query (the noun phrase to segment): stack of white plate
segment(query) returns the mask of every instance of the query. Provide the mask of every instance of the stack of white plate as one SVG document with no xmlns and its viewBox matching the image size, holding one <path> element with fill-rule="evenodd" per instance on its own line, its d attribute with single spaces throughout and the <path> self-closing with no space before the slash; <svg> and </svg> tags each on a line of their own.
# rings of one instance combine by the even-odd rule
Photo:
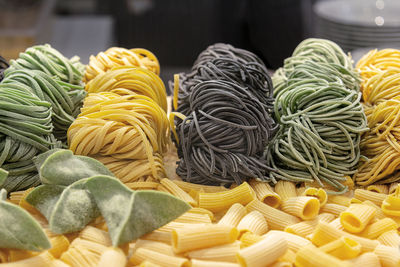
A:
<svg viewBox="0 0 400 267">
<path fill-rule="evenodd" d="M 326 0 L 324 1 L 318 1 L 314 6 L 314 11 L 316 18 L 316 33 L 318 37 L 329 39 L 337 43 L 346 51 L 351 51 L 359 48 L 366 47 L 378 48 L 385 47 L 391 47 L 396 48 L 400 47 L 400 0 Z"/>
</svg>

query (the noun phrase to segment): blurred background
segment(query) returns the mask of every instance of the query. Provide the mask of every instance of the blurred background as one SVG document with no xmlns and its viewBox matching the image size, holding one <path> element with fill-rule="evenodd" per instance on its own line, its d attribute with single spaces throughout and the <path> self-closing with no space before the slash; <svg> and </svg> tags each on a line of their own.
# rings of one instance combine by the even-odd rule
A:
<svg viewBox="0 0 400 267">
<path fill-rule="evenodd" d="M 67 57 L 78 55 L 83 63 L 88 63 L 90 55 L 106 50 L 109 46 L 120 46 L 128 48 L 142 47 L 151 50 L 158 58 L 161 65 L 161 76 L 165 82 L 171 78 L 173 73 L 189 70 L 198 54 L 209 45 L 218 42 L 223 42 L 253 51 L 263 59 L 268 68 L 273 70 L 281 66 L 284 59 L 289 56 L 300 41 L 308 37 L 321 37 L 335 41 L 346 51 L 351 52 L 355 60 L 371 48 L 400 48 L 400 0 L 170 0 L 9 0 L 0 0 L 0 55 L 8 59 L 16 58 L 21 51 L 34 44 L 49 43 Z"/>
</svg>

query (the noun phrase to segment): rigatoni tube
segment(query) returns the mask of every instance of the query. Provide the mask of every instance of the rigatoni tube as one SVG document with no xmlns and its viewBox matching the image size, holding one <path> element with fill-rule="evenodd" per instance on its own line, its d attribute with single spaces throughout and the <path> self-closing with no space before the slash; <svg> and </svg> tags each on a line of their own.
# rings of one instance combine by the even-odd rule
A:
<svg viewBox="0 0 400 267">
<path fill-rule="evenodd" d="M 359 204 L 351 204 L 345 211 L 340 214 L 340 221 L 346 231 L 353 233 L 359 233 L 364 230 L 370 221 L 370 220 L 374 218 L 376 212 L 375 208 L 367 205 Z"/>
<path fill-rule="evenodd" d="M 226 210 L 234 204 L 239 203 L 243 205 L 247 204 L 256 198 L 255 194 L 253 190 L 247 182 L 245 182 L 240 185 L 234 188 L 227 191 L 218 192 L 214 193 L 199 193 L 198 198 L 198 204 L 200 208 L 204 208 L 209 210 L 215 212 Z"/>
<path fill-rule="evenodd" d="M 333 256 L 326 253 L 312 245 L 309 245 L 302 248 L 298 251 L 296 255 L 296 259 L 295 263 L 296 267 L 320 267 L 322 266 L 327 267 L 348 267 L 352 266 L 351 264 L 343 261 Z"/>
<path fill-rule="evenodd" d="M 292 197 L 282 202 L 282 210 L 285 212 L 303 219 L 304 220 L 310 220 L 314 218 L 318 215 L 320 207 L 320 203 L 318 199 L 313 197 L 301 196 L 297 197 Z"/>
<path fill-rule="evenodd" d="M 176 229 L 172 231 L 172 242 L 173 248 L 175 253 L 180 253 L 188 251 L 230 243 L 234 242 L 237 238 L 239 234 L 238 230 L 234 227 L 222 225 L 212 225 L 203 225 L 198 227 L 192 228 L 193 227 L 188 228 Z"/>
<path fill-rule="evenodd" d="M 282 230 L 286 227 L 293 224 L 298 223 L 300 220 L 296 217 L 267 205 L 260 201 L 256 199 L 252 201 L 246 206 L 247 211 L 250 212 L 256 210 L 260 212 L 265 218 L 267 222 L 270 229 L 278 230 Z"/>
<path fill-rule="evenodd" d="M 250 212 L 241 219 L 237 227 L 237 228 L 241 233 L 246 232 L 250 232 L 258 235 L 262 235 L 266 233 L 268 230 L 268 225 L 266 220 L 262 214 L 258 211 L 255 210 Z"/>
<path fill-rule="evenodd" d="M 353 239 L 344 236 L 340 238 L 324 245 L 318 248 L 324 252 L 343 260 L 347 259 L 351 259 L 356 257 L 360 254 L 361 250 L 361 245 Z"/>
<path fill-rule="evenodd" d="M 258 199 L 268 205 L 272 207 L 277 208 L 280 206 L 281 202 L 281 198 L 272 188 L 268 183 L 264 182 L 255 181 L 251 181 L 250 184 L 254 190 Z"/>
<path fill-rule="evenodd" d="M 288 248 L 288 245 L 285 237 L 279 234 L 274 233 L 272 234 L 268 234 L 260 241 L 250 246 L 240 250 L 237 254 L 237 258 L 239 263 L 242 267 L 252 267 L 267 266 L 275 261 L 285 253 Z"/>
</svg>

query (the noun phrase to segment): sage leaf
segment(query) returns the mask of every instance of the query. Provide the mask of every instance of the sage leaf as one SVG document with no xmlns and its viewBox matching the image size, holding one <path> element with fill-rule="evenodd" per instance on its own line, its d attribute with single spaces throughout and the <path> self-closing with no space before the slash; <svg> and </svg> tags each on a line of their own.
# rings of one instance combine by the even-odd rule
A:
<svg viewBox="0 0 400 267">
<path fill-rule="evenodd" d="M 64 149 L 55 152 L 48 156 L 41 166 L 39 172 L 42 183 L 47 184 L 52 184 L 63 185 L 67 186 L 81 179 L 86 178 L 97 175 L 105 175 L 114 176 L 111 171 L 107 168 L 101 163 L 95 159 L 89 157 L 83 156 L 78 156 L 73 154 L 71 150 L 64 150 Z"/>
<path fill-rule="evenodd" d="M 26 211 L 20 207 L 7 201 L 2 199 L 0 202 L 0 248 L 5 248 L 38 251 L 49 249 L 51 245 L 46 235 L 38 222 Z M 0 193 L 1 196 L 7 195 L 6 191 L 3 188 Z"/>
<path fill-rule="evenodd" d="M 63 234 L 78 231 L 84 228 L 87 224 L 100 215 L 99 211 L 92 195 L 86 188 L 85 182 L 86 184 L 87 179 L 82 179 L 72 184 L 65 189 L 56 203 L 53 209 L 49 222 L 50 230 L 56 233 Z"/>
<path fill-rule="evenodd" d="M 88 190 L 92 193 L 97 205 L 107 224 L 113 246 L 117 246 L 133 240 L 162 226 L 175 219 L 191 208 L 187 203 L 169 194 L 162 192 L 148 190 L 136 191 L 132 191 L 118 180 L 111 177 L 104 176 L 90 177 L 86 183 Z"/>
<path fill-rule="evenodd" d="M 29 193 L 26 197 L 26 201 L 40 211 L 46 218 L 49 222 L 51 217 L 53 210 L 63 191 L 67 187 L 56 185 L 42 185 L 37 187 Z"/>
</svg>

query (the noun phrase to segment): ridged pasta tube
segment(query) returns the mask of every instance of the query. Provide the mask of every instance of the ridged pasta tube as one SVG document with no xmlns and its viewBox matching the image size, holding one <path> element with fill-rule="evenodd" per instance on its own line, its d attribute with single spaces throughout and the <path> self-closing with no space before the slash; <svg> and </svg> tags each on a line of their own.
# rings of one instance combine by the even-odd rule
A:
<svg viewBox="0 0 400 267">
<path fill-rule="evenodd" d="M 340 214 L 340 221 L 343 226 L 348 232 L 355 233 L 359 233 L 365 229 L 365 228 L 374 217 L 376 212 L 375 208 L 367 205 L 359 204 L 351 204 L 347 209 Z"/>
<path fill-rule="evenodd" d="M 282 210 L 285 212 L 303 219 L 304 220 L 310 220 L 314 218 L 318 215 L 320 207 L 320 203 L 318 199 L 313 197 L 304 196 L 301 196 L 297 197 L 293 197 L 286 200 L 282 202 Z"/>
</svg>

